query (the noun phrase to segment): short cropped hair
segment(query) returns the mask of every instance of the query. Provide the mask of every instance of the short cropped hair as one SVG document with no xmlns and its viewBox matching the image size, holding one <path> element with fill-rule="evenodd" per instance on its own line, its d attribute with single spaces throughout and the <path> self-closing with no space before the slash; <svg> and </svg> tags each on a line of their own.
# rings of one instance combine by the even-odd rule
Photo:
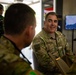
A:
<svg viewBox="0 0 76 75">
<path fill-rule="evenodd" d="M 46 20 L 49 15 L 54 15 L 58 18 L 57 14 L 54 12 L 50 12 L 46 14 L 45 19 Z"/>
<path fill-rule="evenodd" d="M 0 10 L 3 10 L 3 6 L 4 5 L 0 4 Z"/>
<path fill-rule="evenodd" d="M 32 8 L 25 4 L 21 3 L 17 3 L 10 5 L 6 11 L 5 13 L 4 22 L 4 30 L 5 34 L 13 34 L 11 35 L 21 34 L 27 26 L 28 25 L 33 25 L 35 21 L 35 12 Z"/>
</svg>

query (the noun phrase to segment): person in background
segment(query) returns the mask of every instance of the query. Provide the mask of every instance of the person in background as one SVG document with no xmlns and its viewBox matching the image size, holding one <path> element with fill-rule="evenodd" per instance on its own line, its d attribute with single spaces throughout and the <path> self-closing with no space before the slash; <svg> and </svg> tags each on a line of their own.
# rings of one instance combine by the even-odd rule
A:
<svg viewBox="0 0 76 75">
<path fill-rule="evenodd" d="M 2 34 L 3 35 L 4 34 L 3 23 L 3 18 L 2 13 L 3 15 L 4 8 L 2 4 L 0 4 L 0 38 Z"/>
<path fill-rule="evenodd" d="M 55 59 L 59 57 L 61 57 L 61 58 L 66 55 L 73 61 L 74 59 L 73 54 L 70 47 L 69 46 L 69 45 L 65 37 L 61 32 L 57 31 L 58 22 L 58 18 L 56 13 L 54 12 L 50 12 L 46 14 L 44 24 L 42 31 L 39 32 L 34 38 L 32 44 L 32 48 L 35 55 L 38 61 L 39 66 L 38 70 L 45 74 L 46 75 L 62 75 L 60 71 L 53 60 L 52 59 L 50 55 L 48 54 L 51 54 Z"/>
<path fill-rule="evenodd" d="M 29 46 L 35 34 L 36 20 L 35 16 L 35 12 L 32 8 L 25 4 L 21 3 L 14 3 L 16 4 L 11 4 L 8 8 L 5 13 L 4 22 L 4 34 L 5 35 L 1 36 L 0 41 L 0 75 L 42 75 L 39 71 L 35 70 L 32 69 L 30 65 L 31 64 L 30 62 L 22 53 L 21 50 L 26 47 Z M 24 59 L 20 58 L 20 53 L 23 55 Z"/>
</svg>

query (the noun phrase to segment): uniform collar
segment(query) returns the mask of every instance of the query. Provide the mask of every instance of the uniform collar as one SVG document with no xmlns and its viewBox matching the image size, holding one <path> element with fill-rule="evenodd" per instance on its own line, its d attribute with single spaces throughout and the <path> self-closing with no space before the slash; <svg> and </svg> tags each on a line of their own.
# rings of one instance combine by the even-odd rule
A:
<svg viewBox="0 0 76 75">
<path fill-rule="evenodd" d="M 42 30 L 45 35 L 49 38 L 51 39 L 55 39 L 57 34 L 56 31 L 54 34 L 50 34 L 44 30 L 44 27 Z"/>
</svg>

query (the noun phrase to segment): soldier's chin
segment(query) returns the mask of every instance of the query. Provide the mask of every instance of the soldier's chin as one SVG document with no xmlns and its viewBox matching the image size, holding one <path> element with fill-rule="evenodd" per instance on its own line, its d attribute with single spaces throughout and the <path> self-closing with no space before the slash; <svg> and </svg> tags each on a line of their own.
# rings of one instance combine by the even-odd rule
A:
<svg viewBox="0 0 76 75">
<path fill-rule="evenodd" d="M 51 30 L 50 33 L 54 33 L 55 31 L 56 30 Z"/>
</svg>

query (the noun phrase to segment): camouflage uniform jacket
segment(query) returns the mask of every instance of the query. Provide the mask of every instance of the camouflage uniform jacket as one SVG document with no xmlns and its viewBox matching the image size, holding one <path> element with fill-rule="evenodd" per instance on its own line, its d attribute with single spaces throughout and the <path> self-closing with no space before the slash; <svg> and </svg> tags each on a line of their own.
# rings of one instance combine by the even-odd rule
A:
<svg viewBox="0 0 76 75">
<path fill-rule="evenodd" d="M 0 38 L 0 75 L 41 75 L 43 74 L 38 74 L 38 72 L 33 70 L 32 69 L 28 63 L 26 61 L 19 57 L 19 53 L 20 54 L 15 46 L 10 40 L 3 36 Z"/>
<path fill-rule="evenodd" d="M 38 68 L 42 70 L 41 71 L 45 73 L 45 72 L 49 73 L 50 72 L 54 72 L 55 74 L 55 68 L 56 70 L 55 65 L 51 58 L 49 57 L 48 52 L 49 52 L 54 56 L 57 58 L 57 57 L 61 57 L 65 55 L 66 54 L 70 55 L 69 56 L 73 55 L 67 42 L 65 37 L 61 32 L 57 31 L 55 32 L 56 36 L 54 40 L 53 37 L 52 37 L 47 33 L 44 31 L 44 29 L 38 34 L 37 34 L 33 40 L 32 45 L 33 50 L 38 60 L 40 67 Z"/>
</svg>

